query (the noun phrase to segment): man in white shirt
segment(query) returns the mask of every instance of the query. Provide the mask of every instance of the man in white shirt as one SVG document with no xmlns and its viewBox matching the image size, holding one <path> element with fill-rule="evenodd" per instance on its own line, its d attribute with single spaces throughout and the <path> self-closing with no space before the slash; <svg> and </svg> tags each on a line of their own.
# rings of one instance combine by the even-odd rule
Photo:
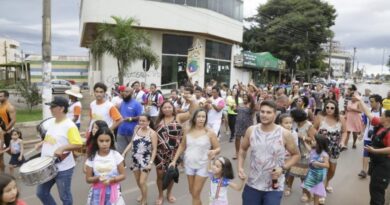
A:
<svg viewBox="0 0 390 205">
<path fill-rule="evenodd" d="M 69 106 L 68 101 L 66 98 L 60 96 L 56 96 L 53 101 L 49 103 L 51 112 L 54 118 L 50 119 L 48 128 L 44 140 L 35 147 L 42 147 L 41 152 L 41 157 L 56 157 L 58 162 L 56 164 L 59 173 L 52 179 L 42 184 L 38 185 L 36 194 L 43 204 L 52 205 L 56 203 L 50 192 L 53 185 L 57 184 L 58 193 L 63 204 L 66 205 L 72 205 L 73 203 L 71 188 L 71 183 L 75 162 L 72 152 L 74 150 L 80 149 L 82 145 L 82 141 L 78 130 L 76 126 L 66 115 Z"/>
<path fill-rule="evenodd" d="M 219 131 L 221 126 L 222 121 L 223 109 L 225 107 L 225 103 L 223 98 L 221 97 L 220 96 L 219 88 L 215 86 L 212 89 L 211 93 L 212 97 L 207 100 L 206 99 L 205 107 L 208 111 L 208 120 L 207 124 L 209 128 L 210 128 L 214 131 L 216 135 L 219 135 Z"/>
</svg>

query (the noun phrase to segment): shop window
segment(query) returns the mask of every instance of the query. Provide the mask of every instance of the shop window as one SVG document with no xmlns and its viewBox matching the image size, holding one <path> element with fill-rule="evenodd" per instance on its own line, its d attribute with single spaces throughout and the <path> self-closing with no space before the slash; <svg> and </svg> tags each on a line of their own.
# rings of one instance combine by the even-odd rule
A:
<svg viewBox="0 0 390 205">
<path fill-rule="evenodd" d="M 205 62 L 205 82 L 210 82 L 211 78 L 219 82 L 218 83 L 224 82 L 225 83 L 229 85 L 230 83 L 230 77 L 231 63 L 230 61 L 226 61 L 212 60 L 206 59 Z"/>
<path fill-rule="evenodd" d="M 165 54 L 174 54 L 187 55 L 188 53 L 188 49 L 192 47 L 193 37 L 189 36 L 183 36 L 167 34 L 164 34 L 163 37 L 162 53 Z"/>
<path fill-rule="evenodd" d="M 207 40 L 206 43 L 206 58 L 210 58 L 227 60 L 231 60 L 232 45 L 231 47 L 231 45 L 213 41 Z"/>
<path fill-rule="evenodd" d="M 179 86 L 186 77 L 187 75 L 185 70 L 187 63 L 187 57 L 173 56 L 162 56 L 162 69 L 161 84 L 166 84 L 174 82 L 177 82 Z"/>
</svg>

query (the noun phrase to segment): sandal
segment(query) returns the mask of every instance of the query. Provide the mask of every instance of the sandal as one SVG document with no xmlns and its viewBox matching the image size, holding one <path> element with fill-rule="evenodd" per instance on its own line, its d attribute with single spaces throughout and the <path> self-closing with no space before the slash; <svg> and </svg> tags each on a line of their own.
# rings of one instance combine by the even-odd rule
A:
<svg viewBox="0 0 390 205">
<path fill-rule="evenodd" d="M 284 196 L 286 196 L 286 197 L 291 195 L 291 188 L 286 188 L 284 191 Z"/>
<path fill-rule="evenodd" d="M 169 196 L 171 197 L 167 197 L 167 201 L 170 203 L 175 203 L 176 202 L 176 198 L 173 196 Z"/>
<path fill-rule="evenodd" d="M 301 198 L 301 202 L 305 202 L 303 203 L 309 202 L 309 199 L 307 195 L 305 194 L 303 194 Z"/>
<path fill-rule="evenodd" d="M 321 204 L 321 205 L 325 204 L 325 197 L 320 197 L 319 200 L 319 204 Z"/>
<path fill-rule="evenodd" d="M 163 198 L 158 198 L 156 201 L 156 205 L 162 205 L 163 203 Z"/>
<path fill-rule="evenodd" d="M 329 186 L 327 188 L 326 186 L 326 191 L 329 193 L 333 193 L 333 188 Z"/>
<path fill-rule="evenodd" d="M 234 160 L 238 159 L 237 158 L 237 155 L 235 155 L 231 158 Z"/>
</svg>

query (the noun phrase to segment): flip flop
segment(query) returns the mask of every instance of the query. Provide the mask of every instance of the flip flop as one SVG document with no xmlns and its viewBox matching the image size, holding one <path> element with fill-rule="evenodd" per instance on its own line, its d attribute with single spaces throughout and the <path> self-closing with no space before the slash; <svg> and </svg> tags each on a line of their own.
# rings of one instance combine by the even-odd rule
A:
<svg viewBox="0 0 390 205">
<path fill-rule="evenodd" d="M 176 198 L 173 196 L 169 196 L 171 197 L 167 197 L 167 201 L 170 203 L 175 203 L 176 202 Z"/>
<path fill-rule="evenodd" d="M 333 193 L 333 188 L 329 186 L 327 188 L 326 186 L 326 191 L 329 193 Z"/>
<path fill-rule="evenodd" d="M 138 203 L 140 203 L 142 199 L 142 196 L 138 196 L 138 198 L 136 199 Z"/>
<path fill-rule="evenodd" d="M 159 197 L 156 201 L 156 205 L 162 205 L 163 203 L 163 198 L 160 199 Z"/>
</svg>

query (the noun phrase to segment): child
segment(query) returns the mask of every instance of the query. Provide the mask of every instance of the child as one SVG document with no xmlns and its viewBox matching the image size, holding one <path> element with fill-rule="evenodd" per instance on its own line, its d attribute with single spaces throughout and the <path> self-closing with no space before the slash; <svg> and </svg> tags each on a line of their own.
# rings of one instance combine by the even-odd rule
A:
<svg viewBox="0 0 390 205">
<path fill-rule="evenodd" d="M 301 187 L 310 192 L 310 193 L 314 195 L 314 205 L 320 205 L 319 199 L 326 196 L 326 192 L 324 182 L 326 176 L 327 170 L 329 167 L 328 143 L 328 139 L 320 134 L 315 135 L 315 147 L 311 150 L 310 154 L 309 165 L 309 170 L 307 175 Z"/>
<path fill-rule="evenodd" d="M 208 170 L 209 168 L 210 181 L 211 179 L 210 186 L 210 205 L 227 205 L 228 203 L 227 191 L 227 187 L 230 187 L 238 191 L 241 191 L 244 185 L 245 179 L 241 179 L 241 183 L 237 184 L 230 181 L 234 179 L 234 175 L 232 165 L 229 159 L 225 157 L 220 157 L 213 161 L 213 163 L 210 159 Z"/>
<path fill-rule="evenodd" d="M 88 154 L 88 158 L 86 162 L 86 179 L 87 183 L 93 184 L 89 194 L 87 205 L 112 204 L 118 205 L 121 204 L 125 204 L 121 195 L 120 190 L 119 182 L 125 180 L 125 169 L 123 163 L 123 157 L 115 150 L 114 141 L 114 135 L 108 127 L 102 127 L 95 133 L 96 139 L 92 140 L 91 152 Z"/>
<path fill-rule="evenodd" d="M 298 136 L 297 132 L 293 129 L 293 119 L 289 114 L 285 113 L 279 116 L 280 121 L 280 125 L 284 128 L 290 131 L 291 131 L 291 133 L 297 146 L 298 146 Z M 284 191 L 284 196 L 290 196 L 291 194 L 291 188 L 287 186 L 286 187 Z M 286 151 L 286 160 L 290 157 L 290 153 Z M 286 174 L 286 179 L 288 178 L 288 174 Z"/>
<path fill-rule="evenodd" d="M 130 169 L 133 170 L 135 179 L 136 179 L 138 187 L 140 188 L 142 196 L 136 200 L 142 205 L 147 205 L 147 186 L 146 184 L 148 176 L 153 164 L 157 151 L 157 147 L 158 139 L 157 134 L 152 128 L 151 130 L 152 124 L 151 117 L 145 114 L 139 115 L 139 125 L 135 127 L 135 131 L 132 140 L 126 148 L 122 154 L 124 158 L 126 154 L 132 147 L 132 158 L 133 164 Z"/>
<path fill-rule="evenodd" d="M 24 161 L 23 155 L 24 151 L 22 136 L 22 134 L 20 130 L 15 128 L 11 132 L 11 137 L 10 146 L 2 151 L 3 153 L 6 152 L 10 151 L 11 157 L 10 161 L 9 162 L 9 170 L 11 175 L 14 176 L 14 168 L 18 167 L 22 165 Z"/>
<path fill-rule="evenodd" d="M 1 205 L 5 204 L 14 205 L 25 205 L 27 204 L 23 201 L 19 199 L 18 200 L 19 192 L 16 183 L 16 181 L 14 177 L 7 174 L 0 174 L 0 195 L 1 195 L 0 199 L 0 203 Z"/>
<path fill-rule="evenodd" d="M 98 120 L 93 123 L 91 131 L 88 133 L 86 143 L 86 149 L 87 157 L 91 151 L 92 145 L 94 140 L 96 133 L 99 129 L 104 127 L 108 128 L 108 124 L 104 121 L 102 120 Z M 86 169 L 87 165 L 85 164 L 84 163 L 83 172 L 86 173 Z"/>
</svg>

